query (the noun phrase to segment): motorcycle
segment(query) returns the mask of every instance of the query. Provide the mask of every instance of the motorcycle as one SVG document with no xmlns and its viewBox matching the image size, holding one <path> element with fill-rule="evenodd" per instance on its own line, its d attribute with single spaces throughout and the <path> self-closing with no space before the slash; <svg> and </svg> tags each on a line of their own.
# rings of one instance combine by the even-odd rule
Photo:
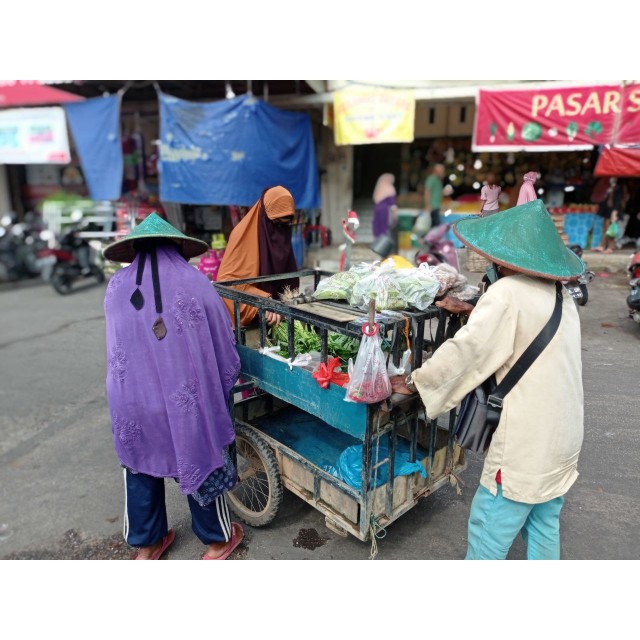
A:
<svg viewBox="0 0 640 640">
<path fill-rule="evenodd" d="M 631 290 L 626 300 L 629 310 L 629 317 L 636 322 L 640 324 L 640 251 L 632 255 L 628 269 L 630 277 L 629 285 Z"/>
<path fill-rule="evenodd" d="M 14 281 L 27 278 L 34 278 L 40 275 L 42 266 L 38 258 L 38 253 L 41 248 L 46 247 L 46 243 L 41 238 L 42 228 L 35 222 L 34 217 L 28 214 L 23 222 L 17 223 L 15 219 L 15 214 L 5 214 L 0 221 L 0 280 Z"/>
<path fill-rule="evenodd" d="M 87 240 L 79 235 L 80 227 L 75 225 L 59 238 L 59 247 L 40 250 L 37 256 L 44 261 L 54 258 L 54 261 L 50 268 L 49 280 L 56 291 L 62 295 L 70 293 L 74 282 L 86 278 L 95 278 L 98 284 L 105 282 L 105 275 L 101 267 L 96 264 L 94 252 Z"/>
<path fill-rule="evenodd" d="M 592 282 L 596 275 L 591 271 L 588 270 L 574 280 L 566 281 L 568 280 L 562 281 L 563 286 L 567 289 L 572 296 L 577 306 L 583 306 L 587 304 L 588 300 L 588 290 L 587 285 Z M 579 245 L 574 245 L 568 248 L 581 258 L 583 253 L 582 247 Z"/>
<path fill-rule="evenodd" d="M 455 246 L 450 240 L 445 238 L 452 224 L 442 224 L 431 229 L 422 239 L 422 246 L 416 254 L 414 259 L 416 266 L 426 263 L 432 266 L 442 263 L 446 263 L 452 265 L 457 271 L 461 271 Z"/>
</svg>

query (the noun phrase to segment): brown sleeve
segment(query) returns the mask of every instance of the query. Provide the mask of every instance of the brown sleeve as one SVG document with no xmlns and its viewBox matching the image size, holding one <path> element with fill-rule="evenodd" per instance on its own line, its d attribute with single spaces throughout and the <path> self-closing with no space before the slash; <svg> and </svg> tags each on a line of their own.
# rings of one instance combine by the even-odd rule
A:
<svg viewBox="0 0 640 640">
<path fill-rule="evenodd" d="M 240 304 L 240 318 L 241 326 L 246 326 L 252 322 L 258 311 L 257 307 L 245 304 Z M 232 287 L 233 289 L 262 297 L 270 297 L 268 293 L 251 285 L 248 284 L 244 285 L 237 285 Z M 223 297 L 223 300 L 231 317 L 232 324 L 235 329 L 234 305 L 232 300 Z"/>
</svg>

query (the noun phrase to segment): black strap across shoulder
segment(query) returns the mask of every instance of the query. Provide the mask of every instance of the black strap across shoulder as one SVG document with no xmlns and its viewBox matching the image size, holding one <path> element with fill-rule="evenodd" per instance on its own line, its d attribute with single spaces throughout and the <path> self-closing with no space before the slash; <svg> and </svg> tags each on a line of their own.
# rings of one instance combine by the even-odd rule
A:
<svg viewBox="0 0 640 640">
<path fill-rule="evenodd" d="M 554 310 L 550 319 L 543 328 L 538 335 L 521 356 L 487 400 L 488 405 L 501 408 L 503 399 L 518 382 L 532 364 L 547 346 L 555 334 L 559 326 L 561 320 L 563 299 L 562 286 L 561 282 L 556 282 L 556 293 Z"/>
</svg>

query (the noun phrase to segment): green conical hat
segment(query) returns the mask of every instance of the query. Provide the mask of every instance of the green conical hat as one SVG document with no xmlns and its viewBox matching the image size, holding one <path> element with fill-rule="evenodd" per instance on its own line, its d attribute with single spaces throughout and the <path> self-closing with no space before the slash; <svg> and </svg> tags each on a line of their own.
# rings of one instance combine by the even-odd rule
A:
<svg viewBox="0 0 640 640">
<path fill-rule="evenodd" d="M 151 212 L 129 235 L 105 248 L 103 254 L 106 259 L 116 262 L 124 262 L 131 263 L 135 260 L 134 241 L 143 239 L 169 239 L 176 242 L 182 255 L 188 260 L 205 252 L 210 247 L 203 241 L 188 237 L 154 212 Z"/>
<path fill-rule="evenodd" d="M 523 273 L 554 280 L 575 278 L 585 271 L 585 265 L 579 257 L 565 246 L 550 216 L 541 200 L 538 199 L 487 217 L 461 220 L 453 225 L 455 235 L 468 247 L 493 262 Z"/>
</svg>

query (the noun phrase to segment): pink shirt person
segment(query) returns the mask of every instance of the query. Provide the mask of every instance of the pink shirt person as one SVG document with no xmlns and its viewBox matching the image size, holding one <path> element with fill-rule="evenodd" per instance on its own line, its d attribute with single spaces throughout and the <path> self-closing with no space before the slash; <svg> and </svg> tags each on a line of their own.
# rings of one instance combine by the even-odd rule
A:
<svg viewBox="0 0 640 640">
<path fill-rule="evenodd" d="M 496 185 L 484 185 L 481 190 L 480 200 L 485 201 L 481 211 L 488 212 L 497 212 L 499 208 L 498 200 L 501 193 L 501 187 Z"/>
</svg>

